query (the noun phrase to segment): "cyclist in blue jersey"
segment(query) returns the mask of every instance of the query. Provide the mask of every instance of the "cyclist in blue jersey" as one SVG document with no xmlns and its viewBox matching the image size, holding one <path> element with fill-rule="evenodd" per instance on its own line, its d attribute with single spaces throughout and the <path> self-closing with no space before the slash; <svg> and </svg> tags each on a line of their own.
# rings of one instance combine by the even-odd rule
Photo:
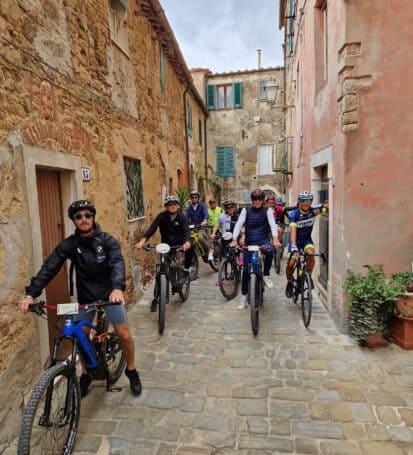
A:
<svg viewBox="0 0 413 455">
<path fill-rule="evenodd" d="M 315 253 L 315 248 L 311 236 L 316 215 L 328 213 L 328 204 L 323 204 L 312 207 L 313 196 L 309 191 L 304 191 L 299 194 L 298 201 L 298 206 L 294 211 L 290 213 L 290 239 L 288 247 L 289 258 L 286 270 L 287 281 L 288 280 L 285 293 L 288 298 L 291 298 L 293 293 L 293 284 L 292 279 L 297 255 L 300 249 L 308 253 Z M 315 260 L 311 255 L 308 259 L 308 270 L 311 275 L 314 268 Z M 314 287 L 313 282 L 311 277 L 312 286 Z"/>
<path fill-rule="evenodd" d="M 193 191 L 190 193 L 191 203 L 186 212 L 186 217 L 189 224 L 200 225 L 205 226 L 208 222 L 208 211 L 205 205 L 199 201 L 200 195 L 197 191 Z"/>
</svg>

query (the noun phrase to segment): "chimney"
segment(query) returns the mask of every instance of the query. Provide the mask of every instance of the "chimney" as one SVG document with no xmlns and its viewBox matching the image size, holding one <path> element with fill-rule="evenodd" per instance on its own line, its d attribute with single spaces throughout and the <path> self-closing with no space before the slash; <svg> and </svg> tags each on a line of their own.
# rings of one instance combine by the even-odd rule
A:
<svg viewBox="0 0 413 455">
<path fill-rule="evenodd" d="M 261 69 L 261 49 L 257 49 L 258 61 L 258 69 Z"/>
</svg>

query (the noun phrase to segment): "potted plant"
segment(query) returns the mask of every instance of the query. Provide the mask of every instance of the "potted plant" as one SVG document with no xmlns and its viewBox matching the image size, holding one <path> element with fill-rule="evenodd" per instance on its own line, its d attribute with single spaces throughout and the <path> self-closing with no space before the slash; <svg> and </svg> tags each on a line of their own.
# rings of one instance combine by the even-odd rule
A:
<svg viewBox="0 0 413 455">
<path fill-rule="evenodd" d="M 367 271 L 365 274 L 349 271 L 344 286 L 350 308 L 349 323 L 352 335 L 361 343 L 371 347 L 376 347 L 387 346 L 390 333 L 391 321 L 394 311 L 394 303 L 403 293 L 403 288 L 401 284 L 395 281 L 387 280 L 382 265 L 366 265 Z"/>
<path fill-rule="evenodd" d="M 404 291 L 400 298 L 395 302 L 394 307 L 395 316 L 392 321 L 392 335 L 394 342 L 404 349 L 413 349 L 413 272 L 400 272 L 392 275 L 392 281 L 400 284 Z"/>
</svg>

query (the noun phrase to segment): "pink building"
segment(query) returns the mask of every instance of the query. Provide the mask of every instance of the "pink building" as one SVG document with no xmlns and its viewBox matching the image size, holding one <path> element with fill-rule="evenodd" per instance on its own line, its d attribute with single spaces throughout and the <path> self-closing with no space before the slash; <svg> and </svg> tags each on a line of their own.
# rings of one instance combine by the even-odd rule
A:
<svg viewBox="0 0 413 455">
<path fill-rule="evenodd" d="M 289 162 L 292 173 L 290 203 L 295 201 L 301 190 L 312 190 L 317 199 L 329 200 L 330 208 L 329 220 L 320 221 L 314 236 L 318 248 L 328 251 L 328 267 L 320 268 L 317 286 L 330 312 L 339 324 L 345 322 L 346 309 L 341 288 L 348 268 L 359 272 L 364 264 L 383 264 L 387 273 L 411 270 L 413 258 L 413 202 L 411 196 L 413 192 L 413 92 L 409 85 L 413 69 L 413 54 L 410 48 L 413 42 L 413 10 L 411 0 L 280 0 L 280 28 L 285 28 L 286 105 L 291 105 L 287 112 L 287 136 L 290 140 Z"/>
</svg>

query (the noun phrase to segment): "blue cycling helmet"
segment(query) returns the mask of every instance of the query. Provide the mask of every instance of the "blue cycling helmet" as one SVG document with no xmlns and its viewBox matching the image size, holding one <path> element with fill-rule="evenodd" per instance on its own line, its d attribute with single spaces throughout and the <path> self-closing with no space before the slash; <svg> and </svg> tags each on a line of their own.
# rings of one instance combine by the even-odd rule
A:
<svg viewBox="0 0 413 455">
<path fill-rule="evenodd" d="M 279 197 L 276 197 L 275 201 L 276 205 L 284 205 L 285 203 L 282 197 L 281 196 L 277 196 Z"/>
<path fill-rule="evenodd" d="M 313 195 L 308 191 L 303 191 L 299 194 L 298 201 L 300 202 L 309 201 L 313 201 Z"/>
</svg>

